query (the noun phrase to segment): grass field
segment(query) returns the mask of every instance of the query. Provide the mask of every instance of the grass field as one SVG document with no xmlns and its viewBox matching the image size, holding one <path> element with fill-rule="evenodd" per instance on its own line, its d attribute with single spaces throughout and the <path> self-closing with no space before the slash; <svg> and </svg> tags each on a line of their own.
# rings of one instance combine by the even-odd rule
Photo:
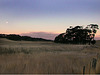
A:
<svg viewBox="0 0 100 75">
<path fill-rule="evenodd" d="M 27 41 L 13 41 L 1 38 L 0 39 L 0 73 L 6 74 L 8 73 L 12 74 L 12 73 L 29 74 L 67 74 L 83 74 L 83 68 L 86 74 L 87 73 L 100 73 L 100 41 L 97 41 L 96 45 L 81 45 L 63 44 L 59 44 L 52 42 L 47 42 L 43 41 L 39 42 L 40 41 L 35 42 Z M 95 65 L 93 65 L 93 58 L 95 58 L 97 60 Z M 85 67 L 85 68 L 82 67 L 86 66 Z"/>
</svg>

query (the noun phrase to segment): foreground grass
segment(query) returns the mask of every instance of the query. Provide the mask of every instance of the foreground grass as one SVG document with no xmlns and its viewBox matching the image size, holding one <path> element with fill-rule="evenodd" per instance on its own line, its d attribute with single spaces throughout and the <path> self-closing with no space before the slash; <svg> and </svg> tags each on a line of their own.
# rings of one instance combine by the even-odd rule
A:
<svg viewBox="0 0 100 75">
<path fill-rule="evenodd" d="M 60 44 L 56 44 L 52 42 L 35 42 L 17 41 L 18 42 L 8 40 L 6 39 L 1 39 L 0 46 L 0 73 L 13 73 L 36 74 L 55 74 L 70 74 L 72 73 L 77 74 L 82 74 L 83 72 L 83 66 L 85 66 L 85 73 L 100 73 L 100 69 L 99 54 L 100 52 L 99 43 L 96 44 L 99 44 L 95 46 L 83 45 L 72 45 Z M 90 63 L 93 58 L 94 58 L 98 59 L 96 67 L 97 68 L 93 70 L 92 67 L 90 71 L 90 67 L 91 67 Z"/>
</svg>

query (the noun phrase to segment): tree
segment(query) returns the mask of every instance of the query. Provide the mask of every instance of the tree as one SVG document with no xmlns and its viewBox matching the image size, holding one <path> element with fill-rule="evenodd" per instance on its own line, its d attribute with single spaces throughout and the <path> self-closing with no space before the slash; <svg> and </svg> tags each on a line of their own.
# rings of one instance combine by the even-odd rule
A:
<svg viewBox="0 0 100 75">
<path fill-rule="evenodd" d="M 72 26 L 66 30 L 66 33 L 62 33 L 55 38 L 54 42 L 59 43 L 65 43 L 78 44 L 87 44 L 85 43 L 91 44 L 95 44 L 96 42 L 94 39 L 95 35 L 97 31 L 97 29 L 99 29 L 97 24 L 89 24 L 91 25 L 87 25 L 87 27 L 83 29 L 83 27 L 81 26 L 77 26 L 73 28 Z"/>
</svg>

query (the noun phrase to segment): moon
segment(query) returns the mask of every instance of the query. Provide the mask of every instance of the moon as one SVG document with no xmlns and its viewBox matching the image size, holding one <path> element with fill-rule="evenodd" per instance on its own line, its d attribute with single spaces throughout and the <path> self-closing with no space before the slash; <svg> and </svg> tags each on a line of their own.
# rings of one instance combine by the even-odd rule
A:
<svg viewBox="0 0 100 75">
<path fill-rule="evenodd" d="M 6 24 L 8 24 L 8 21 L 6 21 Z"/>
</svg>

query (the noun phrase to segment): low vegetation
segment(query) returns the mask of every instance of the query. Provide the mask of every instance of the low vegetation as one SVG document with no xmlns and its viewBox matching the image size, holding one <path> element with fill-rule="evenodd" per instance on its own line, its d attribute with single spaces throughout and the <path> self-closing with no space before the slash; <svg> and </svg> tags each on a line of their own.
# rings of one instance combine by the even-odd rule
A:
<svg viewBox="0 0 100 75">
<path fill-rule="evenodd" d="M 11 74 L 15 73 L 26 74 L 60 74 L 83 74 L 84 67 L 85 65 L 85 73 L 89 74 L 90 73 L 94 74 L 95 73 L 100 73 L 100 55 L 100 41 L 97 41 L 97 44 L 93 46 L 94 45 L 82 45 L 62 44 L 54 43 L 50 41 L 14 41 L 8 40 L 4 38 L 0 38 L 0 73 L 2 74 L 6 74 L 10 73 Z M 94 62 L 94 65 L 93 66 L 93 58 L 97 60 L 96 62 L 96 66 Z M 96 68 L 93 68 L 94 67 Z"/>
</svg>

